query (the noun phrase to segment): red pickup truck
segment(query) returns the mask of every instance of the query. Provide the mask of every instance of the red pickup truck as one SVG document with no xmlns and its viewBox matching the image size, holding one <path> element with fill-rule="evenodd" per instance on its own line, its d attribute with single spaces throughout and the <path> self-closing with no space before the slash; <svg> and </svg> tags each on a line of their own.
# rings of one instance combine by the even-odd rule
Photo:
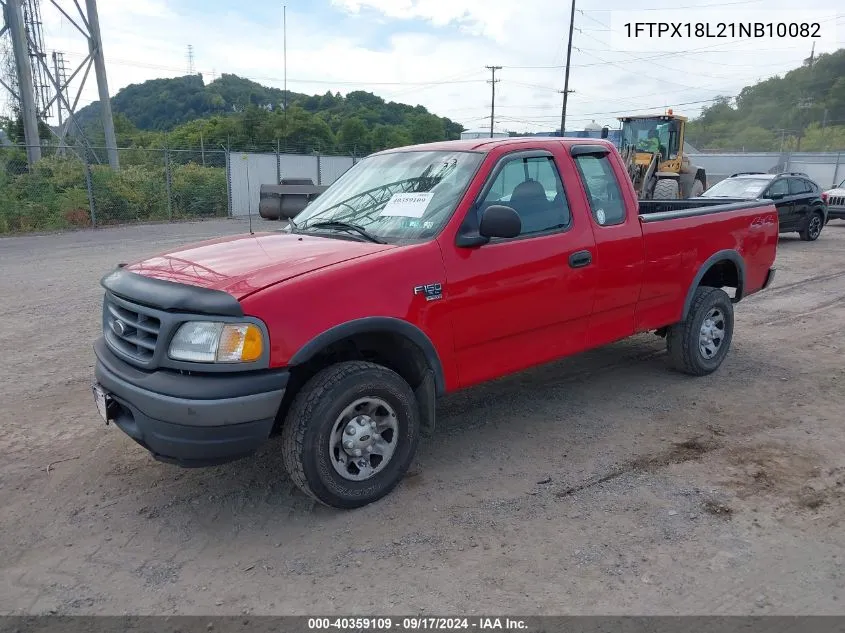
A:
<svg viewBox="0 0 845 633">
<path fill-rule="evenodd" d="M 100 413 L 161 460 L 185 466 L 216 464 L 248 455 L 278 431 L 284 462 L 294 482 L 320 502 L 340 508 L 360 507 L 387 494 L 407 472 L 421 435 L 434 433 L 436 396 L 647 331 L 666 337 L 670 363 L 687 374 L 705 375 L 720 367 L 733 337 L 733 304 L 771 284 L 778 234 L 778 214 L 770 200 L 672 209 L 672 201 L 638 201 L 619 154 L 609 142 L 589 139 L 516 138 L 444 142 L 375 153 L 352 168 L 281 230 L 211 240 L 119 267 L 104 277 L 103 336 L 96 341 L 95 398 Z"/>
</svg>

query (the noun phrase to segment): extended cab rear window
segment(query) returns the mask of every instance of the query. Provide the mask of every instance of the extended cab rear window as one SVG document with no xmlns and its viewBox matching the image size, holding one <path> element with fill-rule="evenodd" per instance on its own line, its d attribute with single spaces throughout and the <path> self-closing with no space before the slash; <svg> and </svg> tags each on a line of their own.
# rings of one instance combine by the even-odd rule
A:
<svg viewBox="0 0 845 633">
<path fill-rule="evenodd" d="M 583 155 L 575 157 L 575 161 L 585 188 L 593 217 L 596 223 L 602 226 L 610 226 L 624 223 L 626 215 L 624 201 L 614 172 L 606 155 Z"/>
</svg>

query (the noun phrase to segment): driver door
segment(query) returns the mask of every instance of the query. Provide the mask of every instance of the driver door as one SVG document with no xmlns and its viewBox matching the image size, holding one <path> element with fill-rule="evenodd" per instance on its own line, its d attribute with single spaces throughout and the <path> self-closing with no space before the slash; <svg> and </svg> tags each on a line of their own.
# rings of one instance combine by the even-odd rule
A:
<svg viewBox="0 0 845 633">
<path fill-rule="evenodd" d="M 461 386 L 464 387 L 584 350 L 597 272 L 593 264 L 595 240 L 585 215 L 574 214 L 569 202 L 576 204 L 582 199 L 571 169 L 560 171 L 558 157 L 544 151 L 521 151 L 504 155 L 493 169 L 479 197 L 469 209 L 465 223 L 477 225 L 477 217 L 488 205 L 501 204 L 514 208 L 522 221 L 522 234 L 510 239 L 496 238 L 479 247 L 460 247 L 453 243 L 441 245 L 448 285 L 449 311 L 452 318 L 455 352 Z M 561 172 L 573 181 L 561 180 Z"/>
</svg>

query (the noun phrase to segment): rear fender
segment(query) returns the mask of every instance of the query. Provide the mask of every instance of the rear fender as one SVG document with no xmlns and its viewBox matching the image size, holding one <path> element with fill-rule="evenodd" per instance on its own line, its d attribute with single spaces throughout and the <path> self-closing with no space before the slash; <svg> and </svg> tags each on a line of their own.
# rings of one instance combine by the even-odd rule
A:
<svg viewBox="0 0 845 633">
<path fill-rule="evenodd" d="M 745 283 L 746 273 L 745 264 L 741 256 L 737 251 L 726 249 L 717 252 L 707 259 L 702 265 L 693 280 L 688 291 L 685 301 L 681 320 L 685 320 L 689 313 L 695 292 L 702 280 L 710 269 L 715 265 L 723 261 L 731 261 L 735 266 L 737 271 L 738 283 L 735 296 L 733 301 L 738 302 L 742 299 Z"/>
</svg>

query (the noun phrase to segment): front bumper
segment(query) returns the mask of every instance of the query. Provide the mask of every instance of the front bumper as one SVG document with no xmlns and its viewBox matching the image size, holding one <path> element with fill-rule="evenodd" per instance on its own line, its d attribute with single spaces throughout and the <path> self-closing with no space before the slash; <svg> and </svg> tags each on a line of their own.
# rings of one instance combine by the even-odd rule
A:
<svg viewBox="0 0 845 633">
<path fill-rule="evenodd" d="M 134 440 L 151 452 L 156 459 L 184 466 L 205 466 L 223 463 L 246 456 L 253 452 L 270 436 L 290 376 L 286 370 L 193 375 L 170 370 L 143 371 L 121 360 L 107 348 L 105 340 L 101 338 L 93 345 L 96 357 L 95 376 L 98 384 L 108 397 L 108 418 Z"/>
<path fill-rule="evenodd" d="M 828 219 L 845 219 L 845 207 L 838 207 L 840 206 L 832 207 L 828 206 Z"/>
</svg>

